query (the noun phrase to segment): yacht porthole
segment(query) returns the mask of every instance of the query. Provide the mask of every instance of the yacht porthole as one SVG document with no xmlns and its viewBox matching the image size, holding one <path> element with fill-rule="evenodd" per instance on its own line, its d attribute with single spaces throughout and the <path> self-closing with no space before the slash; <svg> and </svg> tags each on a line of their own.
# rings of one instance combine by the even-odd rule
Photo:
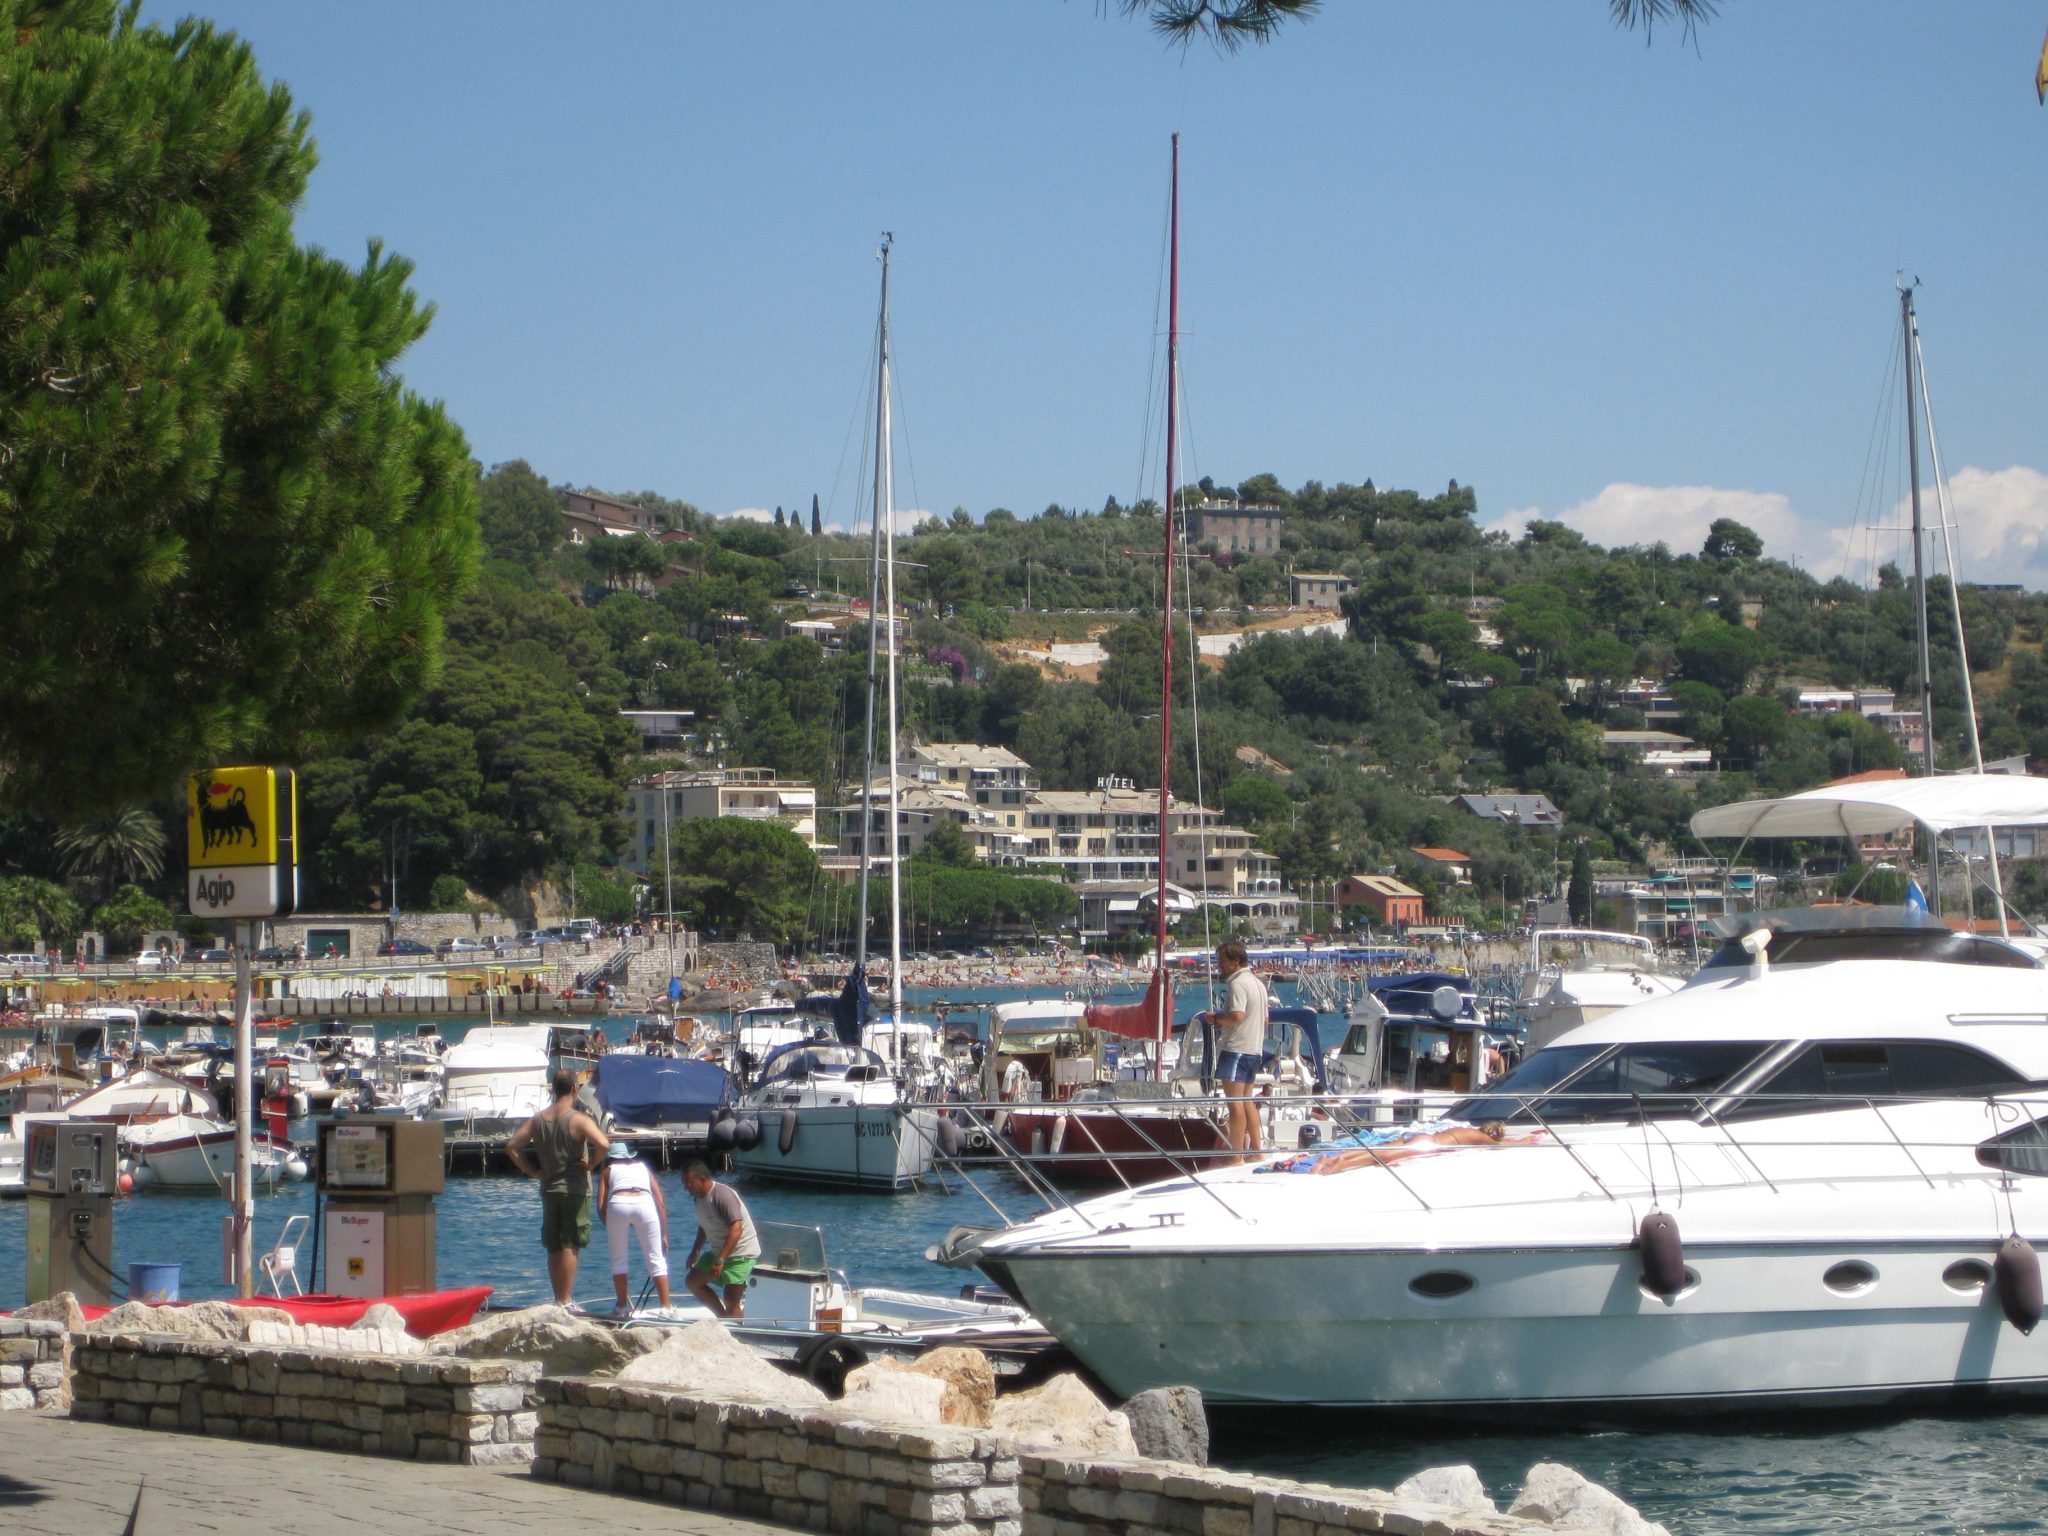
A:
<svg viewBox="0 0 2048 1536">
<path fill-rule="evenodd" d="M 1414 1278 L 1409 1283 L 1409 1291 L 1419 1297 L 1434 1300 L 1448 1299 L 1469 1292 L 1476 1283 L 1471 1276 L 1458 1271 L 1440 1270 L 1425 1273 Z"/>
<path fill-rule="evenodd" d="M 1638 1287 L 1642 1295 L 1652 1300 L 1663 1301 L 1672 1301 L 1690 1294 L 1698 1288 L 1701 1282 L 1698 1273 L 1688 1265 L 1683 1269 L 1683 1286 L 1669 1297 L 1660 1296 L 1639 1280 Z"/>
<path fill-rule="evenodd" d="M 1877 1273 L 1873 1266 L 1861 1261 L 1842 1261 L 1830 1267 L 1822 1277 L 1824 1286 L 1839 1295 L 1851 1296 L 1865 1293 L 1876 1283 Z"/>
<path fill-rule="evenodd" d="M 1946 1268 L 1942 1274 L 1943 1283 L 1951 1289 L 1960 1293 L 1971 1294 L 1982 1292 L 1992 1282 L 1992 1270 L 1989 1264 L 1973 1258 L 1957 1261 Z"/>
</svg>

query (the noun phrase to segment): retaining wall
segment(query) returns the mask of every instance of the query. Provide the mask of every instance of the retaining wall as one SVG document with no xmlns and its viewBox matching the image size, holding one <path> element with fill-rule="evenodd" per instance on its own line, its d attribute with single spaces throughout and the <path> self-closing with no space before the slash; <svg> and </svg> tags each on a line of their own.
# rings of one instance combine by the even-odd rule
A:
<svg viewBox="0 0 2048 1536">
<path fill-rule="evenodd" d="M 531 1461 L 537 1421 L 533 1406 L 539 1363 L 389 1356 L 264 1347 L 167 1335 L 79 1335 L 73 1337 L 72 1417 L 254 1441 L 271 1441 L 415 1460 L 497 1465 Z"/>
<path fill-rule="evenodd" d="M 571 1485 L 624 1493 L 851 1536 L 1209 1536 L 1347 1536 L 1358 1531 L 1412 1536 L 1534 1536 L 1553 1527 L 1493 1513 L 1465 1514 L 1375 1490 L 1340 1489 L 1158 1461 L 1077 1460 L 1018 1451 L 987 1431 L 952 1427 L 905 1428 L 858 1421 L 832 1405 L 803 1412 L 650 1387 L 581 1379 L 540 1381 L 533 1475 Z"/>
<path fill-rule="evenodd" d="M 58 1320 L 31 1320 L 0 1316 L 0 1410 L 59 1409 L 68 1404 L 65 1325 Z"/>
</svg>

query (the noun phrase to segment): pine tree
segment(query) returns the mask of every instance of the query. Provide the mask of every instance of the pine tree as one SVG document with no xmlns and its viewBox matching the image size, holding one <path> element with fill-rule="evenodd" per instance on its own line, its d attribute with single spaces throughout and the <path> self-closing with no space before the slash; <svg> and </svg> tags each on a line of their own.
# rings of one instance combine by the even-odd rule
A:
<svg viewBox="0 0 2048 1536">
<path fill-rule="evenodd" d="M 148 27 L 114 0 L 0 0 L 0 356 L 0 650 L 0 800 L 78 818 L 149 797 L 193 767 L 240 758 L 290 760 L 333 738 L 389 722 L 437 669 L 443 607 L 470 581 L 478 556 L 477 476 L 461 432 L 440 409 L 405 390 L 394 369 L 432 315 L 407 287 L 411 266 L 372 243 L 359 269 L 293 242 L 291 221 L 316 158 L 307 123 L 282 86 L 264 84 L 246 44 L 200 20 Z"/>
</svg>

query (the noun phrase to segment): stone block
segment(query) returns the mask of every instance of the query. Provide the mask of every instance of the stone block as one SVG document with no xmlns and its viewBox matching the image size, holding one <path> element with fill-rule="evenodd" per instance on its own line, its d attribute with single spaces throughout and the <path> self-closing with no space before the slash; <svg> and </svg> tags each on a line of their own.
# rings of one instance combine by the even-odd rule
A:
<svg viewBox="0 0 2048 1536">
<path fill-rule="evenodd" d="M 0 1390 L 0 1411 L 23 1411 L 31 1409 L 35 1406 L 35 1397 L 33 1392 L 25 1386 L 11 1386 Z"/>
<path fill-rule="evenodd" d="M 986 1467 L 978 1460 L 909 1462 L 909 1479 L 913 1487 L 947 1489 L 978 1487 L 988 1480 Z"/>
<path fill-rule="evenodd" d="M 1013 1483 L 1018 1481 L 1021 1469 L 1019 1458 L 1013 1457 L 996 1457 L 986 1464 L 985 1482 L 992 1484 Z"/>
<path fill-rule="evenodd" d="M 471 1447 L 465 1459 L 467 1464 L 475 1466 L 501 1466 L 526 1464 L 533 1459 L 532 1447 L 526 1444 L 514 1442 Z"/>
<path fill-rule="evenodd" d="M 471 1388 L 467 1394 L 469 1410 L 473 1412 L 516 1412 L 528 1407 L 530 1394 L 526 1386 L 517 1382 Z"/>
<path fill-rule="evenodd" d="M 974 1520 L 1021 1519 L 1022 1505 L 1016 1487 L 985 1487 L 966 1491 L 965 1498 L 967 1518 Z"/>
<path fill-rule="evenodd" d="M 0 1389 L 25 1387 L 27 1380 L 27 1373 L 31 1367 L 25 1364 L 16 1363 L 12 1364 L 0 1364 Z"/>
</svg>

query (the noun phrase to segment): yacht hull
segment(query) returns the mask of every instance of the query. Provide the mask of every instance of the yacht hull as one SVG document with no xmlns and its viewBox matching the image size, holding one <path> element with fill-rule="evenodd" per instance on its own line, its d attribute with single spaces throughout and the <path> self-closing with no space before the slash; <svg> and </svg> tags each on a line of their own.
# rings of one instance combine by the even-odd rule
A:
<svg viewBox="0 0 2048 1536">
<path fill-rule="evenodd" d="M 1119 1259 L 1105 1253 L 1009 1252 L 981 1266 L 1060 1337 L 1120 1398 L 1157 1386 L 1195 1384 L 1210 1401 L 1244 1404 L 1304 1404 L 1493 1418 L 1688 1415 L 2048 1396 L 2048 1329 L 2026 1337 L 2005 1320 L 1992 1287 L 1958 1287 L 1943 1276 L 1960 1261 L 1976 1260 L 1988 1275 L 1996 1244 L 1687 1245 L 1688 1289 L 1667 1302 L 1642 1288 L 1639 1253 L 1629 1247 L 1454 1252 L 1167 1252 L 1144 1246 Z M 1846 1259 L 1869 1265 L 1876 1278 L 1847 1295 L 1822 1278 Z M 1470 1289 L 1443 1298 L 1417 1294 L 1410 1282 L 1433 1274 L 1470 1277 Z"/>
<path fill-rule="evenodd" d="M 922 1182 L 931 1172 L 938 1133 L 938 1112 L 927 1108 L 851 1104 L 766 1107 L 745 1112 L 759 1118 L 760 1136 L 757 1146 L 732 1153 L 735 1168 L 755 1176 L 825 1187 L 872 1190 L 901 1190 Z M 787 1151 L 783 1150 L 785 1117 L 795 1117 Z"/>
</svg>

